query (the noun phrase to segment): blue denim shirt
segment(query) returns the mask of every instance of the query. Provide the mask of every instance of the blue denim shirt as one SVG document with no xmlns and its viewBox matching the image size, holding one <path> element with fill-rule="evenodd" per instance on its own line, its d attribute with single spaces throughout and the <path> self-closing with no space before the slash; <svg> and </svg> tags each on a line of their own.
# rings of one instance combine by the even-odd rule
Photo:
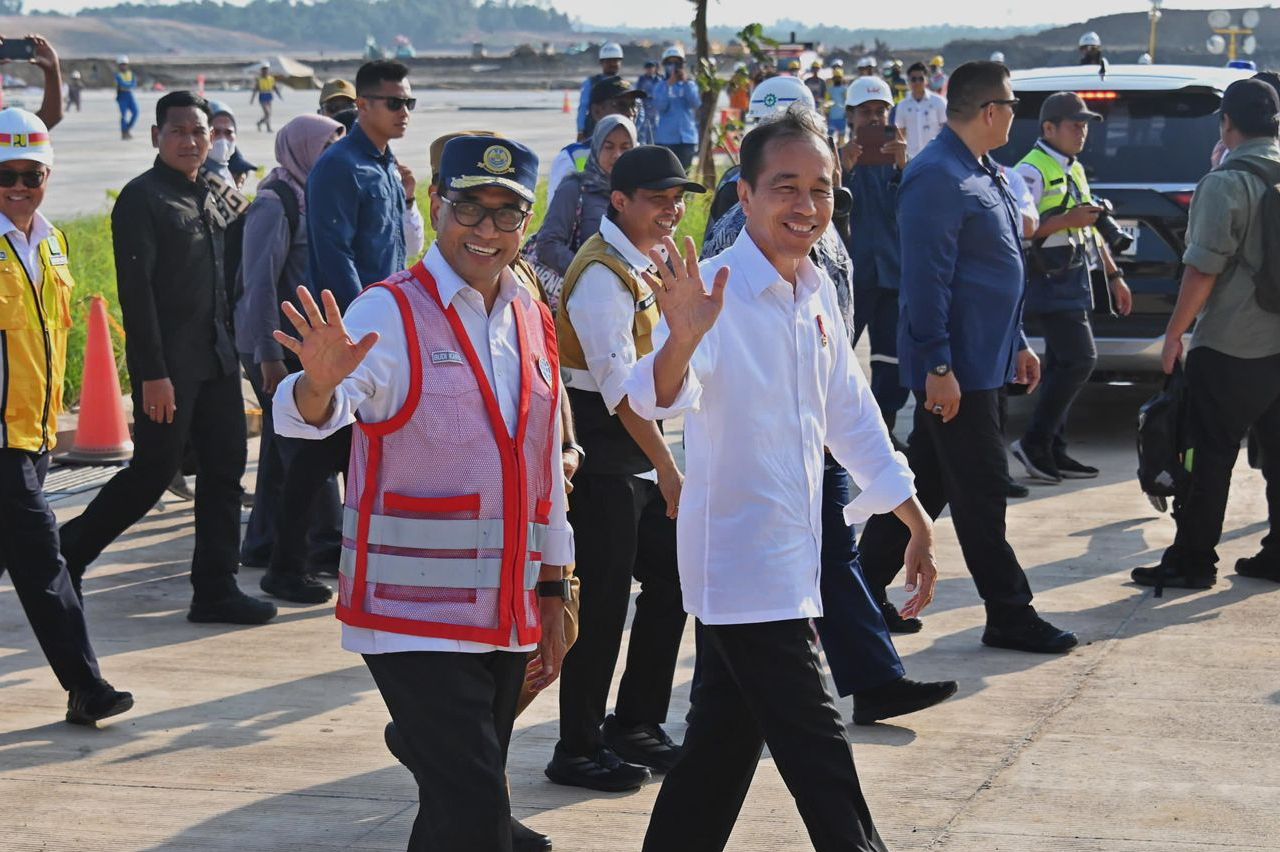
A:
<svg viewBox="0 0 1280 852">
<path fill-rule="evenodd" d="M 902 385 L 922 391 L 929 369 L 946 363 L 953 369 L 963 391 L 991 390 L 1013 379 L 1017 351 L 1027 346 L 1022 331 L 1025 281 L 1017 205 L 993 163 L 985 156 L 980 163 L 952 129 L 944 127 L 939 136 L 906 166 L 899 192 L 898 222 L 901 239 L 901 270 L 899 352 Z"/>
<path fill-rule="evenodd" d="M 696 124 L 696 115 L 701 103 L 701 97 L 697 82 L 690 80 L 673 83 L 664 80 L 655 86 L 652 96 L 652 104 L 658 115 L 658 122 L 654 140 L 659 145 L 682 144 L 696 144 L 698 140 L 698 130 Z"/>
<path fill-rule="evenodd" d="M 323 289 L 331 290 L 343 311 L 366 286 L 385 279 L 406 267 L 406 242 L 402 223 L 407 200 L 392 151 L 380 153 L 357 123 L 349 134 L 330 147 L 316 163 L 307 181 L 308 287 L 317 297 Z"/>
</svg>

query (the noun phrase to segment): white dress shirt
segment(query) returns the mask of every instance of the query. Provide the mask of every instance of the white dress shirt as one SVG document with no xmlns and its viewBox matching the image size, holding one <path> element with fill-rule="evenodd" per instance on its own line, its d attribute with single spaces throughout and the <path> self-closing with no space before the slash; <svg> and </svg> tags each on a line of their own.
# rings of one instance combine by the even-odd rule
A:
<svg viewBox="0 0 1280 852">
<path fill-rule="evenodd" d="M 381 422 L 392 418 L 405 404 L 410 383 L 407 340 L 395 297 L 383 288 L 371 288 L 351 303 L 343 320 L 353 341 L 374 330 L 380 339 L 361 364 L 336 389 L 332 417 L 325 423 L 314 427 L 303 421 L 294 399 L 294 386 L 302 373 L 294 373 L 281 382 L 273 399 L 273 417 L 276 434 L 296 438 L 321 439 L 356 420 L 357 411 L 362 422 Z M 482 295 L 459 278 L 434 244 L 423 261 L 436 281 L 443 304 L 455 307 L 495 394 L 507 430 L 512 437 L 517 424 L 520 390 L 520 350 L 512 303 L 517 298 L 528 304 L 533 298 L 508 269 L 503 271 L 498 298 L 491 313 L 486 313 Z M 410 651 L 450 651 L 473 652 L 533 650 L 534 645 L 500 648 L 484 643 L 429 637 L 412 636 L 344 625 L 342 643 L 344 649 L 362 654 Z M 573 562 L 573 538 L 566 514 L 567 501 L 561 477 L 552 485 L 552 508 L 542 553 L 545 565 L 565 565 Z M 549 449 L 552 472 L 561 470 L 561 429 L 557 415 Z"/>
<path fill-rule="evenodd" d="M 926 91 L 925 96 L 918 101 L 911 93 L 895 107 L 895 125 L 905 128 L 908 157 L 913 158 L 939 133 L 947 121 L 946 113 L 947 101 L 943 96 L 931 91 Z"/>
<path fill-rule="evenodd" d="M 821 503 L 825 445 L 850 472 L 862 491 L 843 511 L 848 524 L 896 508 L 914 493 L 913 477 L 904 458 L 893 449 L 877 405 L 851 351 L 831 279 L 806 258 L 800 265 L 795 288 L 782 278 L 744 229 L 731 248 L 700 266 L 707 285 L 722 266 L 732 270 L 721 315 L 696 350 L 679 396 L 668 409 L 657 406 L 652 354 L 639 362 L 625 385 L 631 406 L 642 416 L 656 419 L 685 412 L 686 474 L 677 522 L 679 567 L 686 610 L 707 624 L 740 624 L 821 616 Z M 669 333 L 664 319 L 655 331 L 654 344 L 659 350 Z"/>
<path fill-rule="evenodd" d="M 53 236 L 52 224 L 38 211 L 34 214 L 30 238 L 5 215 L 0 212 L 0 235 L 8 237 L 35 288 L 38 292 L 43 282 L 43 266 L 40 260 L 40 246 L 43 241 Z"/>
</svg>

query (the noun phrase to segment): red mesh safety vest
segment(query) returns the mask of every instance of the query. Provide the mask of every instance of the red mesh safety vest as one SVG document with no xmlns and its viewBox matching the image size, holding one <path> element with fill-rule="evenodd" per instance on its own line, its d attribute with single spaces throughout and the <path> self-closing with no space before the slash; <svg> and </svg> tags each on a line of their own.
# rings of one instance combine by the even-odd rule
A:
<svg viewBox="0 0 1280 852">
<path fill-rule="evenodd" d="M 544 304 L 513 300 L 520 353 L 520 391 L 515 438 L 510 437 L 492 388 L 454 307 L 442 304 L 436 283 L 422 263 L 379 284 L 395 297 L 405 329 L 411 382 L 404 407 L 388 421 L 355 425 L 347 483 L 337 617 L 345 624 L 395 633 L 481 642 L 503 647 L 539 641 L 541 629 L 535 590 L 555 479 L 550 449 L 557 412 L 559 368 L 553 319 Z"/>
</svg>

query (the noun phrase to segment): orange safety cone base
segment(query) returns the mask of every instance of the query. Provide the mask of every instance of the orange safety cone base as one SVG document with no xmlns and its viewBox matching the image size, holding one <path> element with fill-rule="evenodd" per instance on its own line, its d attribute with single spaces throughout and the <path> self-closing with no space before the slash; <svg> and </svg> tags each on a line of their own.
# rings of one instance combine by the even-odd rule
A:
<svg viewBox="0 0 1280 852">
<path fill-rule="evenodd" d="M 115 357 L 110 338 L 105 300 L 96 295 L 91 302 L 85 354 L 79 422 L 71 451 L 57 456 L 58 460 L 65 463 L 99 464 L 128 461 L 132 457 L 133 447 L 125 416 Z"/>
</svg>

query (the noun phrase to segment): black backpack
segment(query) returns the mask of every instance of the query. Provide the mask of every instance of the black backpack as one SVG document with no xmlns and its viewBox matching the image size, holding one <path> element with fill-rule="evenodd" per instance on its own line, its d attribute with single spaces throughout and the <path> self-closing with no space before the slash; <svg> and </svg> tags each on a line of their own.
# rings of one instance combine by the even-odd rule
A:
<svg viewBox="0 0 1280 852">
<path fill-rule="evenodd" d="M 1168 499 L 1182 495 L 1190 478 L 1187 460 L 1186 411 L 1186 378 L 1179 362 L 1171 375 L 1166 378 L 1163 389 L 1142 405 L 1139 411 L 1137 432 L 1138 478 L 1141 488 L 1158 510 L 1165 511 Z"/>
<path fill-rule="evenodd" d="M 230 309 L 233 311 L 243 293 L 242 281 L 239 274 L 243 259 L 244 232 L 247 213 L 236 218 L 225 229 L 224 244 L 224 268 Z M 272 190 L 282 203 L 291 238 L 296 231 L 300 220 L 300 212 L 297 198 L 292 188 L 279 179 L 269 179 L 259 184 L 258 193 L 267 188 Z"/>
<path fill-rule="evenodd" d="M 1267 186 L 1262 196 L 1256 225 L 1262 229 L 1263 258 L 1260 268 L 1252 269 L 1240 256 L 1236 259 L 1248 272 L 1255 285 L 1255 299 L 1264 310 L 1273 313 L 1280 313 L 1280 164 L 1268 160 L 1265 165 L 1257 160 L 1241 159 L 1230 159 L 1221 166 L 1222 170 L 1246 172 L 1259 178 Z"/>
</svg>

